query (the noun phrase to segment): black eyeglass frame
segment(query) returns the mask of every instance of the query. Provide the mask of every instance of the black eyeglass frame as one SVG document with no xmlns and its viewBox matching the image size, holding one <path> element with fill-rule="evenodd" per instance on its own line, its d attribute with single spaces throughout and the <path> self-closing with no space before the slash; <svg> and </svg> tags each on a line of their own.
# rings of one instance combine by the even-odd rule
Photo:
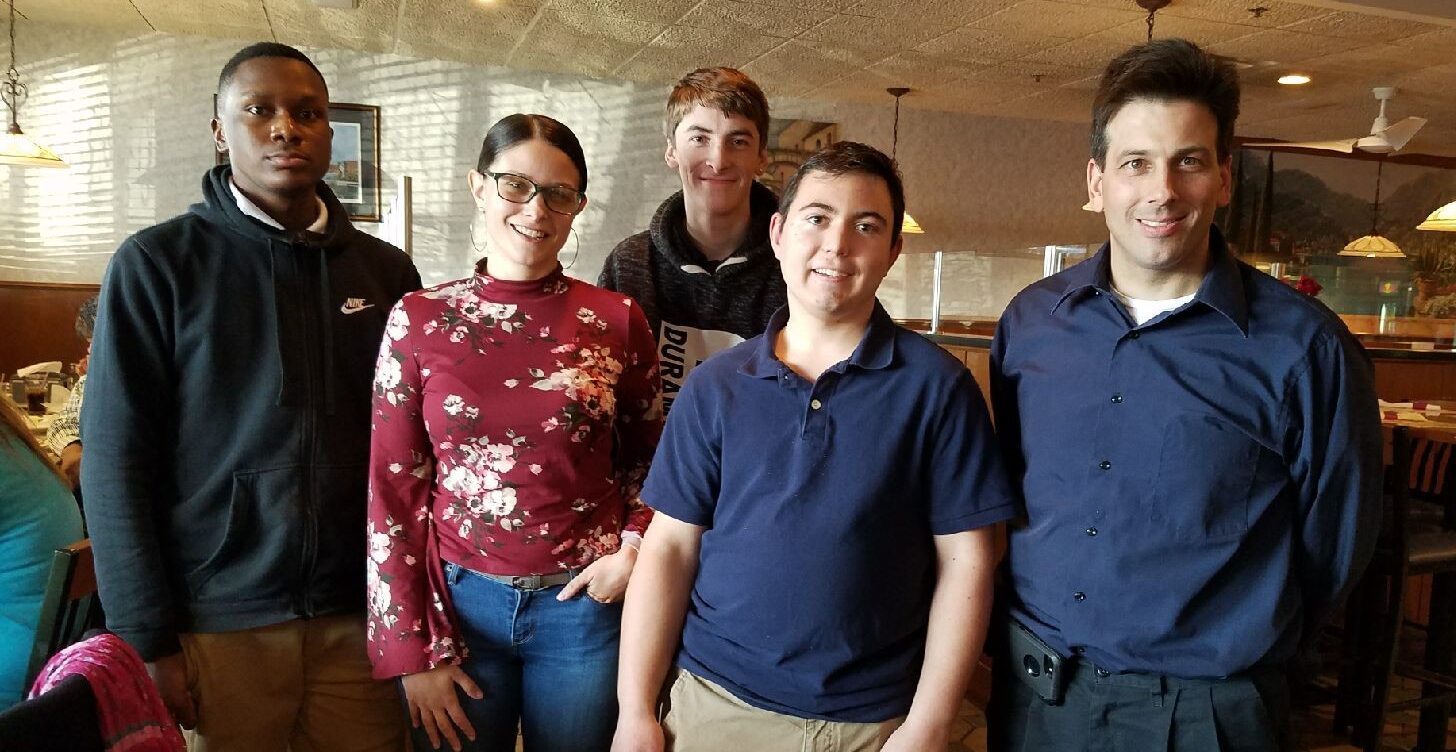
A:
<svg viewBox="0 0 1456 752">
<path fill-rule="evenodd" d="M 542 186 L 528 177 L 517 173 L 503 172 L 482 172 L 481 174 L 493 180 L 499 197 L 512 203 L 523 204 L 530 203 L 539 193 L 545 197 L 545 205 L 551 211 L 566 216 L 574 216 L 582 211 L 586 200 L 586 193 L 564 186 Z M 531 192 L 523 199 L 518 201 L 505 196 L 502 192 L 500 178 L 509 177 L 524 181 L 531 186 Z M 576 206 L 574 210 L 569 212 L 563 211 L 553 206 L 550 197 L 553 193 L 557 195 L 572 194 L 576 199 Z"/>
</svg>

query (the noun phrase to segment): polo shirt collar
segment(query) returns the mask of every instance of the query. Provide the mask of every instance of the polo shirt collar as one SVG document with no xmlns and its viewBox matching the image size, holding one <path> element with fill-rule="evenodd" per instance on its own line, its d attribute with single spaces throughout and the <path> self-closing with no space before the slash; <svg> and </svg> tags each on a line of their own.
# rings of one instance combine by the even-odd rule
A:
<svg viewBox="0 0 1456 752">
<path fill-rule="evenodd" d="M 1219 229 L 1210 225 L 1210 266 L 1194 297 L 1194 302 L 1201 303 L 1218 312 L 1230 321 L 1244 336 L 1248 337 L 1248 300 L 1241 272 L 1237 262 L 1229 251 Z M 1102 246 L 1094 257 L 1063 272 L 1067 286 L 1050 311 L 1055 314 L 1070 298 L 1080 299 L 1095 291 L 1099 291 L 1111 297 L 1113 293 L 1110 277 L 1110 241 Z"/>
<path fill-rule="evenodd" d="M 866 331 L 857 347 L 849 358 L 828 370 L 843 372 L 849 365 L 868 370 L 877 370 L 889 367 L 894 362 L 896 324 L 877 299 Z M 788 321 L 789 309 L 784 305 L 773 314 L 764 332 L 750 355 L 739 369 L 742 374 L 757 378 L 779 378 L 788 367 L 777 358 L 774 351 L 777 337 Z"/>
</svg>

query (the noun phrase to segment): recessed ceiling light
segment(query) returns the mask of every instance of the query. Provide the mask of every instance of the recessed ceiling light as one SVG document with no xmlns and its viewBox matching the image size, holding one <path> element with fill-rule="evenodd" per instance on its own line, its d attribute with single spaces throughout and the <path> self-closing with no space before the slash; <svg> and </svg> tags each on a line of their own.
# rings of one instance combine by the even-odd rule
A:
<svg viewBox="0 0 1456 752">
<path fill-rule="evenodd" d="M 1278 84 L 1294 86 L 1307 84 L 1311 82 L 1311 78 L 1307 75 L 1301 74 L 1286 74 L 1278 78 Z"/>
</svg>

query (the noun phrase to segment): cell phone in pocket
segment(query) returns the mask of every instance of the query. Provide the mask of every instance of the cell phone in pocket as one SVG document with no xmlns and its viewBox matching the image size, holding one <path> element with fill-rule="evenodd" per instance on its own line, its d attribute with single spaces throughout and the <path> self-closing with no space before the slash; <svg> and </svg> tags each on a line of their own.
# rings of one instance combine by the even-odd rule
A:
<svg viewBox="0 0 1456 752">
<path fill-rule="evenodd" d="M 1044 701 L 1050 705 L 1060 705 L 1065 684 L 1064 668 L 1065 662 L 1062 656 L 1036 635 L 1014 619 L 1008 619 L 1008 656 L 1012 665 L 1008 667 Z"/>
</svg>

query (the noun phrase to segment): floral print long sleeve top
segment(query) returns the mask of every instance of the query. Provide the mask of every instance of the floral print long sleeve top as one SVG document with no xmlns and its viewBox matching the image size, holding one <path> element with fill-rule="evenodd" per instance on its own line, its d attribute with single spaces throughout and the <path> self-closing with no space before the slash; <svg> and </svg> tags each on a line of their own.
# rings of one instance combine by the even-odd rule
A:
<svg viewBox="0 0 1456 752">
<path fill-rule="evenodd" d="M 526 282 L 498 280 L 483 273 L 407 295 L 391 310 L 377 365 L 374 392 L 368 534 L 369 639 L 376 678 L 389 678 L 457 661 L 465 655 L 441 571 L 441 559 L 481 572 L 504 575 L 548 574 L 581 567 L 620 548 L 623 531 L 643 533 L 652 514 L 637 498 L 663 426 L 655 344 L 643 312 L 630 298 L 563 276 L 559 270 L 545 279 Z"/>
</svg>

